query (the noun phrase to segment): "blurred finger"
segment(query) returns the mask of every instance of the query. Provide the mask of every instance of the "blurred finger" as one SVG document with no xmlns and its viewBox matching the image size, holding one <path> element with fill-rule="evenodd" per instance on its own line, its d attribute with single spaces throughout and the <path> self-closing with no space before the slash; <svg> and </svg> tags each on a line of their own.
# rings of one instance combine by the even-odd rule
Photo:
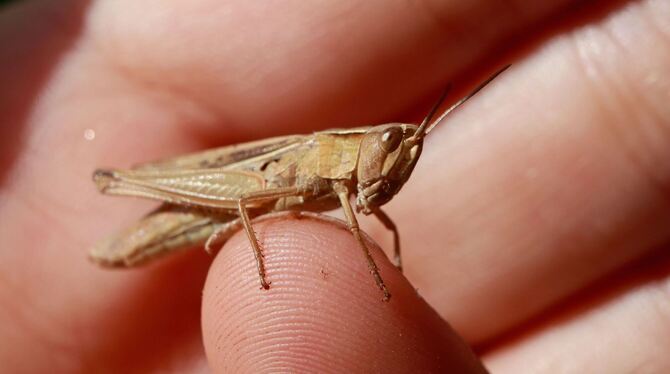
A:
<svg viewBox="0 0 670 374">
<path fill-rule="evenodd" d="M 670 306 L 667 301 L 670 282 L 670 257 L 662 255 L 635 267 L 623 277 L 604 282 L 579 299 L 577 303 L 555 314 L 522 335 L 501 342 L 486 355 L 487 366 L 495 373 L 517 373 L 521 371 L 537 373 L 578 372 L 620 372 L 624 373 L 641 372 L 656 373 L 665 372 L 670 365 L 667 349 L 670 339 L 667 333 L 670 329 Z"/>
<path fill-rule="evenodd" d="M 583 26 L 553 37 L 546 45 L 525 57 L 427 137 L 422 158 L 406 187 L 389 205 L 388 213 L 395 218 L 405 244 L 410 242 L 413 249 L 404 252 L 407 276 L 439 313 L 472 342 L 485 340 L 533 315 L 670 240 L 670 211 L 667 197 L 670 190 L 670 112 L 666 103 L 670 100 L 670 57 L 667 39 L 670 10 L 666 1 L 631 2 L 613 9 L 602 9 Z M 374 237 L 390 238 L 384 227 Z"/>
</svg>

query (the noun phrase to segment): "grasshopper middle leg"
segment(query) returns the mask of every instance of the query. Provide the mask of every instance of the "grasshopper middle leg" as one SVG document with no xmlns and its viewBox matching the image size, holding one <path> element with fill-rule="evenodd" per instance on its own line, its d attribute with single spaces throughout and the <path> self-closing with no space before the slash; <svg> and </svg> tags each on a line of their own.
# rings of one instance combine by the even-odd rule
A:
<svg viewBox="0 0 670 374">
<path fill-rule="evenodd" d="M 206 252 L 210 254 L 214 253 L 214 248 L 216 247 L 220 248 L 242 225 L 242 221 L 239 217 L 223 224 L 212 232 L 205 243 L 204 247 Z"/>
<path fill-rule="evenodd" d="M 285 197 L 294 196 L 298 194 L 299 190 L 293 186 L 289 188 L 281 188 L 255 192 L 243 195 L 238 201 L 238 209 L 241 220 L 246 233 L 254 252 L 259 276 L 262 289 L 269 289 L 270 283 L 266 281 L 266 275 L 262 252 L 255 234 L 251 226 L 250 220 L 246 205 L 253 202 L 257 202 L 273 200 Z"/>
</svg>

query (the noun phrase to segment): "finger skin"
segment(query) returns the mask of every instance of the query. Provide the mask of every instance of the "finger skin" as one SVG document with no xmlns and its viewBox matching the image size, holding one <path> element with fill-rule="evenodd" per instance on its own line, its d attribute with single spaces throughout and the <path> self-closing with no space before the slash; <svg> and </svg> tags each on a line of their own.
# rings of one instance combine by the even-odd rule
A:
<svg viewBox="0 0 670 374">
<path fill-rule="evenodd" d="M 209 362 L 215 371 L 245 373 L 288 371 L 295 372 L 435 372 L 450 370 L 467 373 L 484 372 L 483 368 L 470 350 L 453 331 L 420 297 L 407 281 L 390 263 L 376 246 L 372 245 L 373 253 L 392 295 L 390 302 L 381 301 L 382 295 L 368 271 L 364 257 L 350 233 L 343 225 L 315 218 L 289 218 L 253 224 L 263 247 L 270 290 L 261 290 L 252 251 L 244 234 L 238 234 L 225 245 L 213 263 L 205 285 L 202 315 L 204 341 Z"/>
<path fill-rule="evenodd" d="M 311 130 L 318 126 L 337 126 L 381 120 L 380 115 L 390 116 L 428 94 L 442 89 L 446 78 L 486 55 L 502 41 L 559 10 L 575 0 L 528 1 L 522 0 L 503 2 L 489 0 L 455 1 L 367 1 L 306 2 L 302 1 L 264 2 L 203 0 L 187 2 L 171 2 L 168 8 L 163 0 L 97 2 L 91 9 L 90 39 L 96 51 L 109 58 L 112 66 L 143 84 L 162 88 L 166 92 L 179 94 L 179 101 L 175 100 L 172 110 L 188 105 L 214 114 L 220 120 L 207 124 L 196 121 L 190 125 L 222 138 L 221 125 L 254 135 L 275 133 L 278 128 L 293 132 Z"/>
<path fill-rule="evenodd" d="M 472 345 L 482 343 L 555 305 L 612 272 L 670 242 L 670 105 L 670 22 L 670 3 L 666 1 L 637 1 L 612 9 L 596 9 L 602 14 L 587 25 L 553 37 L 505 72 L 428 136 L 419 162 L 409 181 L 386 209 L 402 230 L 402 241 L 418 244 L 403 257 L 407 277 L 439 313 L 447 318 Z M 375 238 L 391 238 L 386 229 L 378 224 L 377 233 L 365 227 Z M 443 281 L 455 286 L 444 289 Z"/>
<path fill-rule="evenodd" d="M 520 333 L 507 337 L 505 344 L 484 354 L 485 361 L 493 373 L 564 373 L 577 372 L 600 373 L 670 373 L 670 357 L 667 350 L 670 345 L 670 254 L 669 247 L 662 247 L 658 254 L 640 263 L 635 264 L 619 274 L 615 274 L 581 295 L 577 300 L 557 310 Z"/>
</svg>

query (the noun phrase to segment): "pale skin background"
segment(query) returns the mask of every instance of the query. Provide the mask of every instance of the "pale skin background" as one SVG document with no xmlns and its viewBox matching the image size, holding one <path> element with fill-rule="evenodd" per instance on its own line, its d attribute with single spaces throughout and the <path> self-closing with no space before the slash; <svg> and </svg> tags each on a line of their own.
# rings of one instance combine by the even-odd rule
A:
<svg viewBox="0 0 670 374">
<path fill-rule="evenodd" d="M 33 1 L 0 10 L 0 362 L 5 372 L 188 372 L 337 371 L 478 370 L 461 340 L 470 344 L 491 372 L 660 372 L 670 370 L 670 109 L 670 4 L 667 0 L 599 1 L 580 6 L 571 0 L 375 1 L 121 1 Z M 95 166 L 120 166 L 255 138 L 321 129 L 419 118 L 446 82 L 455 82 L 460 93 L 505 62 L 514 66 L 429 136 L 412 180 L 386 208 L 401 229 L 406 270 L 403 278 L 377 249 L 374 254 L 394 298 L 383 304 L 353 237 L 334 223 L 282 218 L 255 226 L 266 253 L 270 292 L 259 291 L 252 253 L 243 234 L 238 233 L 213 260 L 201 250 L 188 251 L 145 268 L 131 271 L 104 271 L 87 262 L 86 251 L 95 241 L 132 222 L 155 205 L 144 201 L 99 196 L 89 178 Z M 366 218 L 365 229 L 386 248 L 390 248 L 390 234 Z M 84 139 L 85 129 L 95 130 L 95 140 Z"/>
</svg>

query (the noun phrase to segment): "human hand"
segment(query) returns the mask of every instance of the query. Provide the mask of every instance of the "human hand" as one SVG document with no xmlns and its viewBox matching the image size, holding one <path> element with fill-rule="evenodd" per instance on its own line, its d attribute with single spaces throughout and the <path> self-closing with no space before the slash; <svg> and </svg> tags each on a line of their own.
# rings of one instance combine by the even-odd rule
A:
<svg viewBox="0 0 670 374">
<path fill-rule="evenodd" d="M 370 2 L 276 3 L 197 1 L 72 1 L 19 3 L 0 12 L 0 189 L 0 361 L 7 372 L 207 372 L 312 371 L 478 371 L 478 362 L 445 320 L 477 351 L 492 372 L 566 372 L 658 371 L 667 365 L 667 283 L 670 258 L 653 250 L 667 248 L 670 217 L 668 206 L 670 63 L 668 44 L 670 9 L 664 1 L 603 2 L 569 8 L 571 1 Z M 420 118 L 445 83 L 477 83 L 495 63 L 515 65 L 430 134 L 412 179 L 387 207 L 403 238 L 405 276 L 396 271 L 377 248 L 374 254 L 394 298 L 384 304 L 351 234 L 326 221 L 286 219 L 263 222 L 254 227 L 263 243 L 271 290 L 259 291 L 253 255 L 242 232 L 233 237 L 212 261 L 202 250 L 191 250 L 135 270 L 105 271 L 87 262 L 85 251 L 100 238 L 133 222 L 156 204 L 99 196 L 89 176 L 99 166 L 123 166 L 234 142 L 328 128 Z M 388 249 L 391 235 L 374 222 L 365 229 Z"/>
</svg>

